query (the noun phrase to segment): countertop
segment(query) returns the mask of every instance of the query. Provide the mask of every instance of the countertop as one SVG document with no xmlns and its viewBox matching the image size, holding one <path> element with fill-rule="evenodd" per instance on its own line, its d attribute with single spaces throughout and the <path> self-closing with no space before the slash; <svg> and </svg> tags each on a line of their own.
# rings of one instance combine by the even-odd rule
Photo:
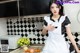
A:
<svg viewBox="0 0 80 53">
<path fill-rule="evenodd" d="M 28 47 L 31 48 L 37 48 L 35 49 L 39 48 L 41 51 L 43 49 L 44 45 L 45 44 L 34 44 Z M 24 53 L 24 50 L 21 48 L 17 48 L 19 49 L 16 49 L 8 53 Z"/>
</svg>

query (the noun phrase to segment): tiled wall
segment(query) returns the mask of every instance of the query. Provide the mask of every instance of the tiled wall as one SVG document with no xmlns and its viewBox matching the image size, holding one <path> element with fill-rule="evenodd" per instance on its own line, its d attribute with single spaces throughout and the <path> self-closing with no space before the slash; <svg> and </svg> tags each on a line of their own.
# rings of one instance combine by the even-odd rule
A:
<svg viewBox="0 0 80 53">
<path fill-rule="evenodd" d="M 11 18 L 7 20 L 7 29 L 8 35 L 25 35 L 30 38 L 32 44 L 44 44 L 44 42 L 48 35 L 43 35 L 41 34 L 43 23 L 43 17 L 29 17 L 27 18 L 21 18 L 11 19 Z M 78 44 L 80 44 L 79 38 L 80 40 L 80 34 L 73 33 L 75 39 Z M 70 42 L 67 36 L 65 34 L 66 39 L 65 40 L 69 42 Z"/>
<path fill-rule="evenodd" d="M 17 18 L 16 18 L 14 22 L 14 19 L 8 19 L 7 22 L 7 29 L 8 35 L 23 35 L 21 36 L 25 35 L 30 38 L 32 44 L 44 44 L 45 37 L 48 37 L 45 35 L 44 37 L 41 33 L 43 24 L 43 17 L 30 17 L 32 18 L 28 17 L 30 18 L 19 18 L 21 19 Z"/>
<path fill-rule="evenodd" d="M 7 27 L 5 26 L 7 26 L 6 22 L 6 18 L 0 18 L 0 36 L 7 35 Z"/>
</svg>

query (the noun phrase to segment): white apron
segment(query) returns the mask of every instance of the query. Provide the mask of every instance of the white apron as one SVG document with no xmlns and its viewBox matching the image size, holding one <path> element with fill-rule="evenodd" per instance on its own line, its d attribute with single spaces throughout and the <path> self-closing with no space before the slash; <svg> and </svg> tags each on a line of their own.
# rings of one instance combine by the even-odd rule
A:
<svg viewBox="0 0 80 53">
<path fill-rule="evenodd" d="M 56 29 L 52 31 L 48 31 L 48 35 L 49 35 L 45 43 L 45 45 L 41 53 L 70 53 L 69 50 L 68 43 L 65 41 L 64 34 L 62 36 L 61 31 L 61 23 L 62 23 L 64 19 L 62 18 L 61 17 L 59 23 L 57 19 L 55 22 L 53 22 L 48 19 L 48 24 L 52 24 L 53 26 L 57 26 L 57 28 Z M 61 19 L 62 19 L 62 20 L 61 21 Z"/>
</svg>

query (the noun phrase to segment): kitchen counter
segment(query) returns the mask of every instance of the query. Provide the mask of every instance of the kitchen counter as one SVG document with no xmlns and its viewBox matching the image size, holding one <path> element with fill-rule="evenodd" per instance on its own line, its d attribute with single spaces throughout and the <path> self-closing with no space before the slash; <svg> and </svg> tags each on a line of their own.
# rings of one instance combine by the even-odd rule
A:
<svg viewBox="0 0 80 53">
<path fill-rule="evenodd" d="M 22 37 L 18 35 L 6 35 L 4 36 L 0 36 L 0 41 L 3 40 L 8 40 L 9 49 L 16 49 L 17 48 L 17 44 L 16 44 L 18 39 Z M 0 43 L 0 49 L 1 47 L 1 41 Z"/>
<path fill-rule="evenodd" d="M 36 44 L 38 45 L 35 44 L 28 47 L 31 48 L 37 49 L 37 48 L 41 50 L 43 49 L 44 45 L 45 44 Z M 25 53 L 23 49 L 21 48 L 17 48 L 19 49 L 16 49 L 8 53 Z"/>
</svg>

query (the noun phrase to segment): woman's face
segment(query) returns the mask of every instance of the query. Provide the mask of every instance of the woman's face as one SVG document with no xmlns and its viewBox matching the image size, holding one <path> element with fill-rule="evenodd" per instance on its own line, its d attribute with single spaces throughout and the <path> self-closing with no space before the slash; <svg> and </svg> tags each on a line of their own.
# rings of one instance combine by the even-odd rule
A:
<svg viewBox="0 0 80 53">
<path fill-rule="evenodd" d="M 54 15 L 58 15 L 59 13 L 59 9 L 60 9 L 58 5 L 54 3 L 53 3 L 50 8 L 51 11 Z"/>
</svg>

